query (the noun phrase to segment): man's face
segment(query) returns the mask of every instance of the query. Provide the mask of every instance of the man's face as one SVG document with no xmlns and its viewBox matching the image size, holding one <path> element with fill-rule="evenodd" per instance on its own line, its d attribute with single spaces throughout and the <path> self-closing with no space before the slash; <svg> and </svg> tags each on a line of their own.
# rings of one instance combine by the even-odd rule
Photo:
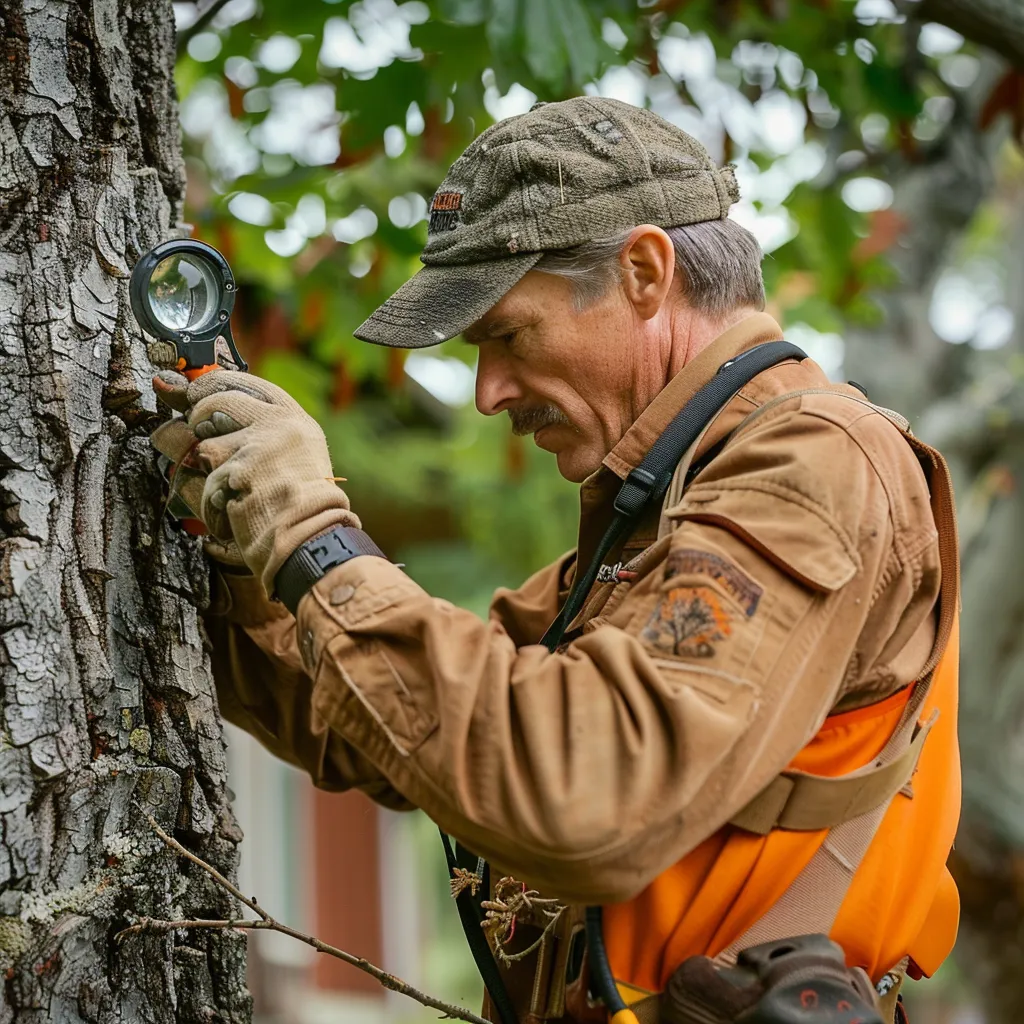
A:
<svg viewBox="0 0 1024 1024">
<path fill-rule="evenodd" d="M 646 385 L 648 378 L 664 380 L 654 367 L 648 366 L 650 346 L 641 345 L 643 331 L 620 287 L 613 287 L 600 299 L 580 311 L 575 308 L 571 284 L 566 279 L 532 270 L 464 335 L 479 350 L 476 389 L 476 408 L 487 416 L 508 411 L 515 433 L 533 434 L 536 445 L 556 455 L 560 473 L 570 481 L 580 482 L 595 471 L 656 392 Z"/>
</svg>

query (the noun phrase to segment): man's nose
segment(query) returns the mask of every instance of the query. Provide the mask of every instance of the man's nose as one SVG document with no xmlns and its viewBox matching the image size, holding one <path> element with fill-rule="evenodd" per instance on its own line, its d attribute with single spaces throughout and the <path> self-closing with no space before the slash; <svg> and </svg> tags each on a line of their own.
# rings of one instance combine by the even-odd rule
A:
<svg viewBox="0 0 1024 1024">
<path fill-rule="evenodd" d="M 478 411 L 485 415 L 492 415 L 502 412 L 521 398 L 521 390 L 500 351 L 500 342 L 485 342 L 478 345 L 478 359 L 476 375 L 475 400 Z"/>
</svg>

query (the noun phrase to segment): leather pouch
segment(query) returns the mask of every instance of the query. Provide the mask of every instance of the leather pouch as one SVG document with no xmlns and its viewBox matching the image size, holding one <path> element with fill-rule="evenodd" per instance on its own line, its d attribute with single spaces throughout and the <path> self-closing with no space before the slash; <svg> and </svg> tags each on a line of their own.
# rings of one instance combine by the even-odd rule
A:
<svg viewBox="0 0 1024 1024">
<path fill-rule="evenodd" d="M 736 967 L 721 967 L 705 956 L 689 957 L 672 976 L 661 999 L 661 1024 L 807 1024 L 883 1024 L 872 983 L 863 969 L 847 969 L 841 948 L 822 934 L 813 934 L 762 944 L 739 952 Z"/>
</svg>

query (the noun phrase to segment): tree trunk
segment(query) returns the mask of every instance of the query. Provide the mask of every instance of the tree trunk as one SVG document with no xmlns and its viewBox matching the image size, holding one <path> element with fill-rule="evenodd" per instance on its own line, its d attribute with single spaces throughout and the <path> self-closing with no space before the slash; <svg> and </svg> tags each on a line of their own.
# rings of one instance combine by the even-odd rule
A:
<svg viewBox="0 0 1024 1024">
<path fill-rule="evenodd" d="M 197 609 L 208 599 L 202 554 L 161 515 L 161 486 L 146 435 L 156 416 L 145 343 L 129 309 L 126 278 L 140 251 L 169 236 L 180 218 L 184 184 L 172 73 L 175 43 L 170 0 L 0 0 L 0 449 L 0 902 L 0 1022 L 247 1021 L 251 1009 L 244 981 L 244 939 L 235 934 L 193 933 L 112 939 L 134 918 L 224 917 L 238 911 L 204 874 L 175 858 L 150 831 L 145 811 L 226 874 L 235 870 L 239 833 L 227 801 L 225 753 Z"/>
</svg>

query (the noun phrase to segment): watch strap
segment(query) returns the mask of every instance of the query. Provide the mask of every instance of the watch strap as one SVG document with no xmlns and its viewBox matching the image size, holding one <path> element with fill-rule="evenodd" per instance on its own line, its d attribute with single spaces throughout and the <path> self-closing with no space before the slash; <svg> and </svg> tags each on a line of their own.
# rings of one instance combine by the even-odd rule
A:
<svg viewBox="0 0 1024 1024">
<path fill-rule="evenodd" d="M 294 616 L 303 596 L 331 569 L 355 557 L 369 555 L 385 558 L 384 554 L 364 530 L 352 527 L 338 526 L 303 543 L 289 556 L 275 576 L 274 585 L 275 595 Z"/>
</svg>

